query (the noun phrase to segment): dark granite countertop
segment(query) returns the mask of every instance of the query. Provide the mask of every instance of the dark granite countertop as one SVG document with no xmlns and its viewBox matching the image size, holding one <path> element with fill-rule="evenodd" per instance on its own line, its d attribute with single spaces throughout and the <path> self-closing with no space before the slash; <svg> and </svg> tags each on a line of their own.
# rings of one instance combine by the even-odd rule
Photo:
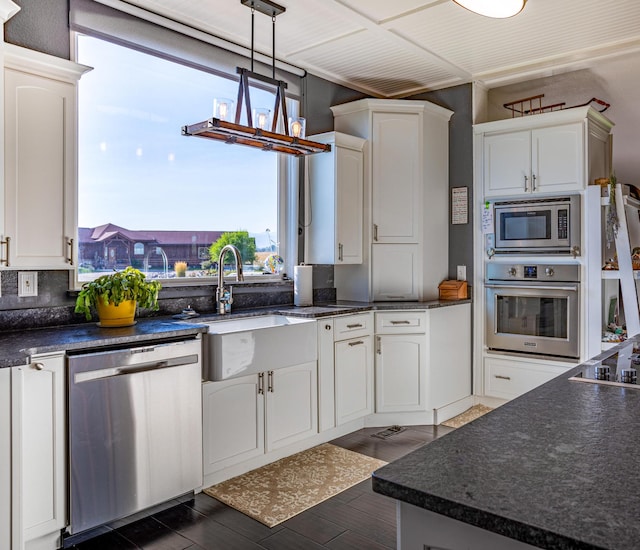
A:
<svg viewBox="0 0 640 550">
<path fill-rule="evenodd" d="M 636 471 L 637 454 L 640 449 L 640 389 L 586 383 L 568 380 L 582 368 L 578 366 L 564 374 L 375 472 L 373 478 L 373 491 L 542 548 L 556 549 L 640 549 L 640 478 Z M 614 353 L 619 348 L 613 348 L 594 359 L 600 361 Z"/>
<path fill-rule="evenodd" d="M 56 327 L 0 332 L 0 368 L 22 365 L 28 363 L 30 355 L 55 351 L 67 351 L 137 343 L 191 335 L 208 331 L 205 323 L 211 321 L 269 314 L 280 314 L 311 318 L 316 318 L 377 309 L 427 309 L 469 302 L 470 300 L 457 301 L 364 303 L 356 302 L 340 302 L 336 304 L 320 304 L 306 307 L 284 306 L 239 310 L 228 315 L 208 314 L 182 320 L 178 320 L 171 317 L 159 318 L 138 319 L 134 326 L 121 328 L 100 328 L 94 323 Z"/>
</svg>

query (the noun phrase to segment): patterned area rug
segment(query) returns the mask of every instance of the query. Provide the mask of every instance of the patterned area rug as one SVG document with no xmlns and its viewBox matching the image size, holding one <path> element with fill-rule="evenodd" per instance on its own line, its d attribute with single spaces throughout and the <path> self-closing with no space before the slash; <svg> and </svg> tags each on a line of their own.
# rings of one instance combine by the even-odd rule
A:
<svg viewBox="0 0 640 550">
<path fill-rule="evenodd" d="M 458 428 L 476 419 L 493 410 L 492 408 L 479 404 L 475 405 L 459 415 L 441 423 L 441 425 L 453 428 Z"/>
<path fill-rule="evenodd" d="M 268 526 L 272 527 L 370 477 L 372 472 L 388 463 L 349 450 L 326 443 L 233 478 L 204 490 L 205 493 L 217 499 Z"/>
</svg>

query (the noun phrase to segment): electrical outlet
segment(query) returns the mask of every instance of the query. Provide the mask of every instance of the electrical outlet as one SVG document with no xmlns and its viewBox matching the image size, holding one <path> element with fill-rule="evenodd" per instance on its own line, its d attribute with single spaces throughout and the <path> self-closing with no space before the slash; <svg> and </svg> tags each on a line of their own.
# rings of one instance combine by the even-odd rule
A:
<svg viewBox="0 0 640 550">
<path fill-rule="evenodd" d="M 37 272 L 18 272 L 18 297 L 35 297 L 38 295 L 37 278 Z"/>
<path fill-rule="evenodd" d="M 464 265 L 461 265 L 457 266 L 457 280 L 461 281 L 465 281 L 466 279 L 466 266 Z"/>
</svg>

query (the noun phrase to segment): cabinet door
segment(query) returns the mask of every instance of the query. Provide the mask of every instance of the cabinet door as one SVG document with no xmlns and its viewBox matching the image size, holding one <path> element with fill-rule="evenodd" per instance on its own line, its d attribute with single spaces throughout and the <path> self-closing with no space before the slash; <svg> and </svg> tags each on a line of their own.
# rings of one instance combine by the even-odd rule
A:
<svg viewBox="0 0 640 550">
<path fill-rule="evenodd" d="M 373 413 L 373 370 L 372 339 L 371 335 L 335 343 L 335 368 L 336 418 L 336 424 L 340 425 Z"/>
<path fill-rule="evenodd" d="M 420 300 L 420 293 L 419 282 L 421 278 L 419 250 L 418 245 L 404 244 L 393 245 L 389 244 L 373 244 L 372 249 L 372 295 L 373 301 L 378 300 L 390 301 L 395 300 Z"/>
<path fill-rule="evenodd" d="M 361 264 L 363 257 L 363 168 L 363 154 L 361 150 L 355 150 L 338 146 L 336 150 L 336 182 L 337 186 L 336 215 L 336 237 L 334 255 L 336 264 Z"/>
<path fill-rule="evenodd" d="M 33 357 L 32 364 L 12 368 L 12 501 L 13 549 L 29 548 L 28 541 L 51 536 L 56 540 L 60 537 L 60 530 L 66 526 L 66 484 L 65 370 L 65 360 L 62 354 Z"/>
<path fill-rule="evenodd" d="M 404 334 L 400 335 L 384 335 L 376 336 L 375 378 L 376 382 L 376 413 L 388 412 L 419 411 L 427 411 L 427 390 L 426 369 L 427 365 L 426 344 L 426 336 L 422 334 Z"/>
<path fill-rule="evenodd" d="M 41 267 L 52 268 L 69 267 L 75 224 L 75 85 L 19 71 L 7 69 L 5 75 L 5 227 L 3 238 L 10 237 L 9 265 L 16 267 Z"/>
<path fill-rule="evenodd" d="M 314 361 L 265 373 L 266 411 L 265 448 L 267 452 L 274 450 L 304 439 L 317 433 L 318 420 L 317 401 L 317 363 Z"/>
<path fill-rule="evenodd" d="M 319 432 L 335 427 L 335 388 L 334 361 L 334 318 L 322 318 L 317 321 L 318 339 L 318 428 Z"/>
<path fill-rule="evenodd" d="M 11 408 L 11 368 L 0 369 L 0 548 L 9 549 L 11 544 Z"/>
<path fill-rule="evenodd" d="M 554 127 L 532 130 L 532 191 L 537 192 L 547 192 L 580 190 L 584 188 L 584 150 L 583 127 L 582 122 Z"/>
<path fill-rule="evenodd" d="M 264 453 L 264 399 L 261 390 L 261 380 L 257 374 L 216 382 L 203 383 L 203 439 L 204 473 L 208 474 Z"/>
<path fill-rule="evenodd" d="M 484 178 L 484 193 L 486 197 L 505 195 L 522 194 L 531 190 L 531 135 L 528 130 L 524 131 L 503 133 L 485 136 L 483 142 Z"/>
<path fill-rule="evenodd" d="M 399 113 L 373 112 L 372 119 L 371 163 L 373 241 L 381 243 L 419 243 L 423 171 L 422 166 L 422 116 L 416 113 Z"/>
</svg>

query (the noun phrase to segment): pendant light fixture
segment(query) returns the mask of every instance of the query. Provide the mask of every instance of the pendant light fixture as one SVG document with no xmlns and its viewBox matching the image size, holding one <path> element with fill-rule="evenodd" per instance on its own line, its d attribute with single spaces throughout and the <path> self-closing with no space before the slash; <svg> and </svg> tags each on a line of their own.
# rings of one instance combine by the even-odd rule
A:
<svg viewBox="0 0 640 550">
<path fill-rule="evenodd" d="M 452 0 L 457 4 L 475 13 L 489 17 L 496 18 L 507 18 L 516 15 L 522 11 L 526 3 L 526 0 Z"/>
<path fill-rule="evenodd" d="M 305 122 L 303 118 L 288 119 L 285 98 L 286 82 L 275 79 L 275 29 L 276 17 L 287 9 L 269 0 L 241 0 L 242 4 L 251 8 L 251 70 L 237 67 L 236 71 L 240 75 L 237 101 L 235 107 L 235 116 L 232 122 L 233 101 L 228 99 L 215 99 L 214 104 L 214 117 L 195 124 L 182 126 L 182 136 L 193 136 L 247 146 L 299 156 L 330 151 L 330 145 L 311 141 L 304 139 Z M 273 27 L 272 48 L 272 77 L 259 74 L 254 71 L 254 18 L 256 10 L 272 18 Z M 252 109 L 250 97 L 250 79 L 273 87 L 275 91 L 275 101 L 272 119 L 268 109 Z M 247 125 L 239 124 L 244 104 L 246 112 Z M 279 117 L 282 117 L 284 133 L 277 133 Z"/>
</svg>

